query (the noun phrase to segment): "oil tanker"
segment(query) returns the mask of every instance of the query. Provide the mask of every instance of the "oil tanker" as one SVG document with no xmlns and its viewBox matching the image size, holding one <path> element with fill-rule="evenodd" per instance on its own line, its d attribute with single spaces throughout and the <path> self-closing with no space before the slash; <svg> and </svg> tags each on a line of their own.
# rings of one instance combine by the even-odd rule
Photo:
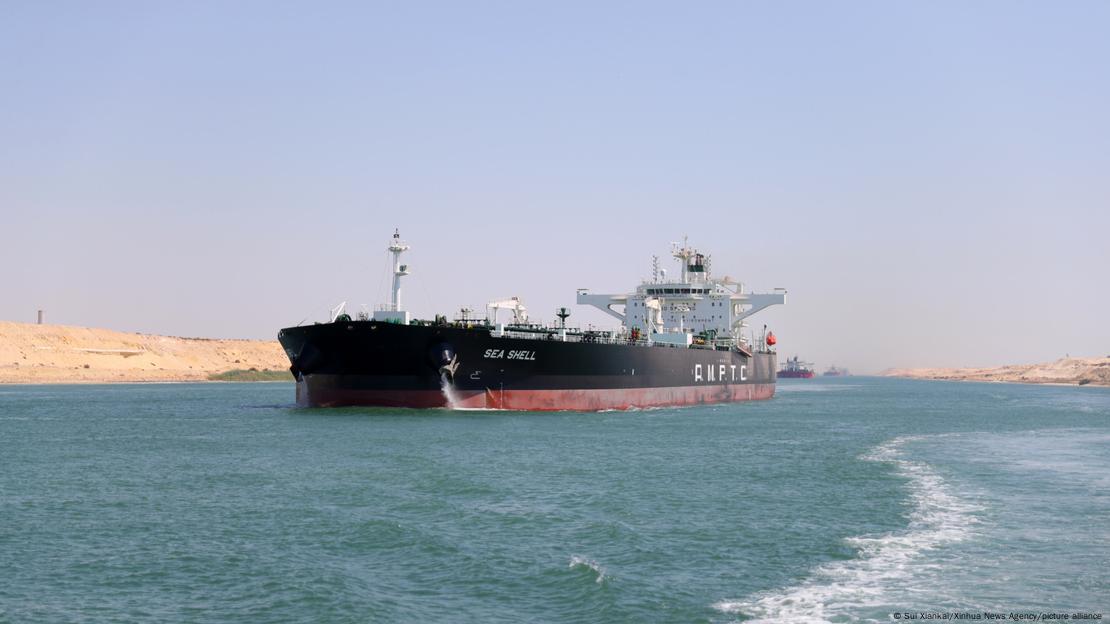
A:
<svg viewBox="0 0 1110 624">
<path fill-rule="evenodd" d="M 801 362 L 797 355 L 792 358 L 788 358 L 786 364 L 778 372 L 778 377 L 783 378 L 804 378 L 806 379 L 815 377 L 815 372 L 811 363 Z"/>
<path fill-rule="evenodd" d="M 290 360 L 298 405 L 311 407 L 350 406 L 485 408 L 520 410 L 608 410 L 768 399 L 774 396 L 777 364 L 773 337 L 764 326 L 761 335 L 744 337 L 745 319 L 768 306 L 785 303 L 785 290 L 754 294 L 728 276 L 718 280 L 710 276 L 711 258 L 684 243 L 672 245 L 672 256 L 680 263 L 678 275 L 670 279 L 654 257 L 651 277 L 626 294 L 595 294 L 584 288 L 577 291 L 577 304 L 593 306 L 621 322 L 614 330 L 584 330 L 567 327 L 567 308 L 559 308 L 557 323 L 533 323 L 518 297 L 491 302 L 483 319 L 464 309 L 457 319 L 417 320 L 402 307 L 401 279 L 410 273 L 400 256 L 411 247 L 395 232 L 388 248 L 393 258 L 391 302 L 350 317 L 342 304 L 333 309 L 330 322 L 282 328 L 277 336 Z M 510 313 L 512 318 L 501 323 L 499 314 Z"/>
</svg>

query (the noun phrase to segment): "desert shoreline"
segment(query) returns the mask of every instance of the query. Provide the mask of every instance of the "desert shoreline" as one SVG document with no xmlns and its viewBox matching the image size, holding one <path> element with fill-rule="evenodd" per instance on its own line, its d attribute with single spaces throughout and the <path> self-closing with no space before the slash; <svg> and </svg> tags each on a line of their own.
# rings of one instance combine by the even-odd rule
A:
<svg viewBox="0 0 1110 624">
<path fill-rule="evenodd" d="M 211 383 L 245 381 L 291 381 L 288 358 L 277 340 L 217 339 L 179 337 L 123 332 L 114 330 L 74 326 L 19 323 L 0 321 L 0 385 L 44 385 L 128 383 Z"/>
<path fill-rule="evenodd" d="M 194 385 L 247 383 L 252 384 L 270 384 L 295 383 L 291 376 L 288 381 L 270 379 L 266 380 L 237 381 L 200 379 L 120 381 L 110 380 L 103 381 L 87 380 L 59 381 L 0 381 L 0 387 L 45 386 L 78 386 L 101 385 L 166 385 L 183 384 Z"/>
<path fill-rule="evenodd" d="M 0 385 L 146 384 L 155 383 L 288 383 L 293 381 L 287 356 L 277 340 L 222 339 L 177 337 L 74 326 L 20 323 L 0 321 Z M 882 371 L 878 376 L 916 379 L 1045 385 L 1110 387 L 1110 357 L 1098 358 L 1065 357 L 1052 362 L 979 368 L 895 368 Z"/>
<path fill-rule="evenodd" d="M 876 376 L 882 377 L 902 379 L 912 381 L 939 381 L 959 383 L 970 383 L 1016 385 L 1041 386 L 1061 387 L 1106 388 L 1110 387 L 1110 384 L 1096 383 L 1056 382 L 1045 382 L 1010 380 L 987 380 L 964 378 L 947 378 L 901 375 L 894 375 L 883 373 Z"/>
<path fill-rule="evenodd" d="M 1093 358 L 1066 357 L 1051 362 L 1032 364 L 1009 365 L 994 367 L 972 368 L 905 368 L 889 369 L 880 373 L 881 376 L 902 378 L 947 381 L 964 381 L 998 383 L 1017 383 L 1033 385 L 1079 386 L 1110 387 L 1110 357 Z"/>
</svg>

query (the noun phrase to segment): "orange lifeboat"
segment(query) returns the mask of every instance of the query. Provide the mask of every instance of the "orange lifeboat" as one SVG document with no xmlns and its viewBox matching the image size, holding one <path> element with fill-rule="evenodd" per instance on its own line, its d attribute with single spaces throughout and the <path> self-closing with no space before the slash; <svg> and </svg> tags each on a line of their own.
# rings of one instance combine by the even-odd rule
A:
<svg viewBox="0 0 1110 624">
<path fill-rule="evenodd" d="M 766 337 L 766 341 L 767 345 L 774 345 L 778 342 L 773 332 L 768 332 Z"/>
</svg>

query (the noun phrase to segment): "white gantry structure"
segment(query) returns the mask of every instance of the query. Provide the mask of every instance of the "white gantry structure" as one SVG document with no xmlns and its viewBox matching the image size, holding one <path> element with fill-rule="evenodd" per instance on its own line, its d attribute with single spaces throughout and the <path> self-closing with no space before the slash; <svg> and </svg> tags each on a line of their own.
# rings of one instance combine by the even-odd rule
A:
<svg viewBox="0 0 1110 624">
<path fill-rule="evenodd" d="M 785 303 L 785 289 L 763 294 L 746 292 L 743 284 L 729 278 L 713 279 L 710 273 L 710 256 L 699 253 L 684 242 L 673 244 L 672 255 L 681 265 L 679 278 L 668 280 L 665 271 L 658 268 L 658 258 L 653 259 L 652 279 L 639 285 L 633 294 L 590 294 L 587 289 L 578 289 L 577 304 L 590 305 L 620 320 L 624 329 L 647 341 L 687 346 L 698 340 L 720 344 L 727 343 L 742 347 L 745 343 L 742 334 L 746 318 L 770 306 Z"/>
<path fill-rule="evenodd" d="M 387 250 L 392 254 L 393 277 L 390 303 L 377 306 L 372 319 L 379 321 L 384 321 L 409 324 L 409 313 L 403 309 L 401 294 L 401 278 L 409 274 L 408 266 L 401 263 L 400 258 L 402 253 L 411 248 L 405 241 L 400 239 L 399 230 L 396 230 Z"/>
<path fill-rule="evenodd" d="M 528 323 L 528 316 L 527 309 L 516 295 L 512 297 L 504 300 L 492 301 L 487 304 L 487 322 L 492 325 L 497 325 L 497 314 L 500 309 L 508 309 L 512 311 L 513 325 L 522 325 Z"/>
</svg>

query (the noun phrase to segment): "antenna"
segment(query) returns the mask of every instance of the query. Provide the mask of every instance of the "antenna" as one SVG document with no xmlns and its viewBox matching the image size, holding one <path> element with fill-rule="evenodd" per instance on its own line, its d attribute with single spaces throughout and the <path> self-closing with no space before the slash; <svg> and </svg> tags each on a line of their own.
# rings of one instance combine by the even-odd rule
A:
<svg viewBox="0 0 1110 624">
<path fill-rule="evenodd" d="M 695 254 L 688 246 L 688 236 L 684 235 L 681 249 L 676 242 L 672 242 L 672 256 L 680 262 L 681 272 L 681 283 L 689 283 L 688 276 L 688 265 L 689 259 Z"/>
</svg>

